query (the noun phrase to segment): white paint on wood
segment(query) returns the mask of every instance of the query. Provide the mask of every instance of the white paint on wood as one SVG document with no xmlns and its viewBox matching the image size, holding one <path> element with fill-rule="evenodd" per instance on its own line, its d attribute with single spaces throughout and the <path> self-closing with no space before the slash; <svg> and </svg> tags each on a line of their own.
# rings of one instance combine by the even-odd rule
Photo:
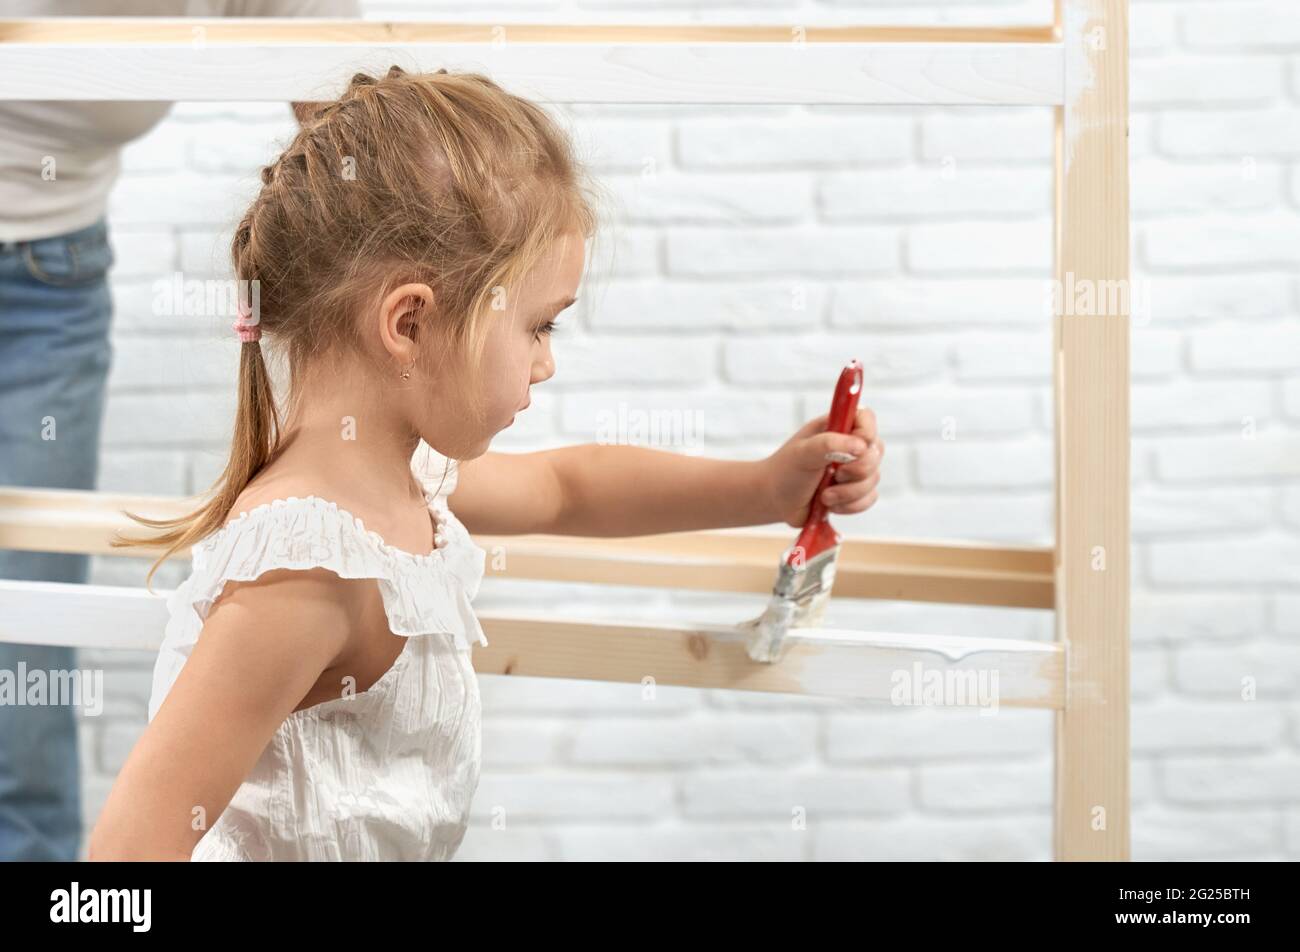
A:
<svg viewBox="0 0 1300 952">
<path fill-rule="evenodd" d="M 1063 49 L 1060 43 L 634 43 L 509 43 L 496 46 L 490 43 L 440 43 L 190 46 L 171 44 L 122 45 L 0 43 L 0 100 L 314 101 L 336 98 L 355 71 L 382 74 L 394 63 L 410 71 L 447 69 L 483 71 L 514 93 L 550 103 L 693 104 L 856 104 L 1055 105 L 1064 101 Z"/>
<path fill-rule="evenodd" d="M 1082 97 L 1094 88 L 1096 79 L 1093 63 L 1093 46 L 1099 35 L 1089 30 L 1089 23 L 1093 23 L 1097 29 L 1102 29 L 1097 22 L 1098 8 L 1071 3 L 1066 5 L 1062 12 L 1063 24 L 1064 101 L 1070 107 L 1064 110 L 1064 129 L 1063 158 L 1064 170 L 1068 174 L 1085 115 L 1079 107 Z M 1104 31 L 1101 36 L 1104 43 Z"/>
<path fill-rule="evenodd" d="M 961 679 L 993 673 L 993 705 L 1059 709 L 1063 703 L 1065 654 L 1061 645 L 1020 639 L 978 638 L 895 632 L 870 632 L 825 628 L 792 630 L 779 664 L 751 662 L 746 653 L 747 635 L 736 626 L 709 624 L 696 626 L 610 619 L 537 617 L 484 611 L 477 613 L 491 643 L 473 654 L 479 673 L 659 684 L 893 701 L 896 681 L 917 671 Z M 172 590 L 154 591 L 113 586 L 0 580 L 0 641 L 23 644 L 49 644 L 82 648 L 157 651 L 168 621 L 167 600 Z"/>
</svg>

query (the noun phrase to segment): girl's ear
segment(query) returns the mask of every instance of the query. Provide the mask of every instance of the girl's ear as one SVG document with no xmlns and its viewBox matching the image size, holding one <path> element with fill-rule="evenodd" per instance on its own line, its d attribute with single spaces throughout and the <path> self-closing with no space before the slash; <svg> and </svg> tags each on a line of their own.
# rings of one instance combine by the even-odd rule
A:
<svg viewBox="0 0 1300 952">
<path fill-rule="evenodd" d="M 427 284 L 411 283 L 402 286 L 389 293 L 382 303 L 384 323 L 392 328 L 392 333 L 405 337 L 414 343 L 419 342 L 419 325 L 423 322 L 429 320 L 432 313 L 432 291 Z"/>
<path fill-rule="evenodd" d="M 419 343 L 418 335 L 421 309 L 416 299 L 412 299 L 412 306 L 404 310 L 397 323 L 397 332 L 401 335 L 407 337 L 414 343 Z"/>
</svg>

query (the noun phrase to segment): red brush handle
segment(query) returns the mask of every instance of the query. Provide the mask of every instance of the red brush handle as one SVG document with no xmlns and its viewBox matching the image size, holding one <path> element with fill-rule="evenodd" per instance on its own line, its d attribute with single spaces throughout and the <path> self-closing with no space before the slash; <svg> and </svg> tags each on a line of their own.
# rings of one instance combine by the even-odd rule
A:
<svg viewBox="0 0 1300 952">
<path fill-rule="evenodd" d="M 789 557 L 789 564 L 800 558 L 804 563 L 829 548 L 839 544 L 840 537 L 830 524 L 826 508 L 822 501 L 822 494 L 833 483 L 840 463 L 830 462 L 827 467 L 811 500 L 808 516 Z M 853 428 L 863 383 L 862 365 L 854 358 L 842 369 L 834 394 L 826 428 L 828 432 L 850 433 Z"/>
</svg>

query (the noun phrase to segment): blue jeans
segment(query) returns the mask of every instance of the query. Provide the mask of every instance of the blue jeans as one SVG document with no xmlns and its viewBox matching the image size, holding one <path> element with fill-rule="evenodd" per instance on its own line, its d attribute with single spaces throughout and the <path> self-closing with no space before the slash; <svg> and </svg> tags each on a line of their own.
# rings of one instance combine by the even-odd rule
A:
<svg viewBox="0 0 1300 952">
<path fill-rule="evenodd" d="M 112 360 L 109 333 L 113 307 L 106 274 L 114 260 L 106 219 L 69 234 L 26 242 L 0 243 L 0 485 L 94 490 L 107 377 Z M 77 860 L 83 835 L 76 713 L 73 705 L 0 705 L 0 860 Z M 88 555 L 0 550 L 0 578 L 86 583 L 89 566 Z M 75 670 L 75 648 L 0 642 L 0 668 L 17 673 L 20 661 L 30 670 Z"/>
</svg>

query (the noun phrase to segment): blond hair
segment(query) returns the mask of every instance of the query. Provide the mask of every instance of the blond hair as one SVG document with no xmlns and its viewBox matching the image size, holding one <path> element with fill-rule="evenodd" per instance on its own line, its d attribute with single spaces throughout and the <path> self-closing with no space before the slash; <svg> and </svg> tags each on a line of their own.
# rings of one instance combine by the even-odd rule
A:
<svg viewBox="0 0 1300 952">
<path fill-rule="evenodd" d="M 485 76 L 477 73 L 408 73 L 394 65 L 382 78 L 356 73 L 340 98 L 317 108 L 276 161 L 261 170 L 262 187 L 235 230 L 231 247 L 236 283 L 256 282 L 258 326 L 289 365 L 289 402 L 298 398 L 294 383 L 311 361 L 324 354 L 362 353 L 356 315 L 376 306 L 393 289 L 407 283 L 427 283 L 434 291 L 436 320 L 419 325 L 418 352 L 475 373 L 481 365 L 491 310 L 499 309 L 500 289 L 518 286 L 559 238 L 572 231 L 591 238 L 597 225 L 593 187 L 575 157 L 568 137 L 538 105 L 509 93 Z M 176 519 L 150 519 L 126 512 L 135 522 L 162 531 L 150 537 L 113 539 L 113 547 L 162 546 L 166 549 L 148 570 L 146 585 L 166 558 L 221 528 L 242 491 L 281 449 L 282 422 L 261 342 L 241 343 L 238 402 L 229 461 L 202 506 Z"/>
</svg>

